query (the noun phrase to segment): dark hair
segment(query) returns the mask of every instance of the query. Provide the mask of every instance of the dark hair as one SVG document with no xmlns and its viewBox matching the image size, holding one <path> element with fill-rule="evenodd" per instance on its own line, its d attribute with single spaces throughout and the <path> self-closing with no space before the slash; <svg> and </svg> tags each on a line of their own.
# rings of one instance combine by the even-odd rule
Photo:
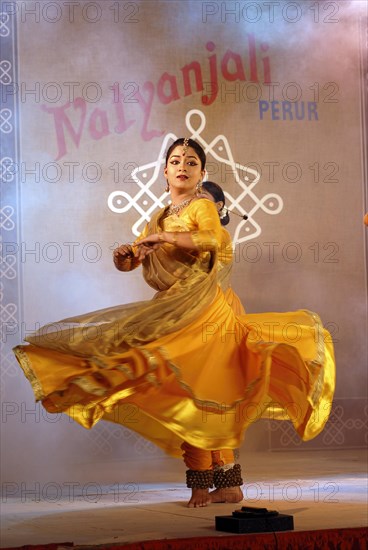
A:
<svg viewBox="0 0 368 550">
<path fill-rule="evenodd" d="M 204 170 L 206 163 L 206 155 L 201 145 L 195 141 L 189 138 L 187 141 L 188 143 L 188 147 L 194 149 L 200 160 L 201 164 L 201 169 Z M 183 146 L 185 138 L 178 138 L 168 149 L 166 154 L 165 167 L 167 164 L 170 156 L 174 149 L 178 146 Z"/>
<path fill-rule="evenodd" d="M 219 213 L 221 225 L 225 226 L 230 222 L 230 218 L 227 210 L 225 206 L 225 196 L 223 191 L 221 187 L 217 183 L 210 181 L 202 181 L 202 187 L 214 198 L 215 202 L 223 202 L 223 207 Z"/>
</svg>

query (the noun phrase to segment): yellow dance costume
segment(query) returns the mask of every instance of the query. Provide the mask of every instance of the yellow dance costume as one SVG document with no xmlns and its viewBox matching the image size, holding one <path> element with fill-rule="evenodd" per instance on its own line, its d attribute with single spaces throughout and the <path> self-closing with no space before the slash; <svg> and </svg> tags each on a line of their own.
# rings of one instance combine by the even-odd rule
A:
<svg viewBox="0 0 368 550">
<path fill-rule="evenodd" d="M 192 446 L 205 450 L 240 448 L 247 426 L 261 417 L 291 420 L 300 438 L 308 440 L 320 434 L 328 418 L 334 391 L 334 359 L 331 338 L 316 314 L 305 310 L 285 313 L 242 314 L 241 306 L 230 304 L 236 299 L 229 290 L 227 281 L 232 261 L 231 244 L 220 224 L 215 205 L 204 198 L 192 202 L 177 215 L 168 215 L 164 208 L 147 225 L 142 237 L 162 231 L 190 231 L 198 250 L 189 250 L 165 243 L 142 261 L 144 278 L 157 292 L 152 300 L 108 308 L 47 325 L 27 338 L 29 345 L 15 347 L 16 357 L 33 387 L 36 397 L 50 413 L 64 412 L 88 429 L 102 419 L 119 423 L 137 432 L 174 456 L 182 456 L 181 446 Z M 123 259 L 124 271 L 137 267 L 137 258 Z M 126 414 L 128 403 L 135 406 L 134 418 Z"/>
</svg>

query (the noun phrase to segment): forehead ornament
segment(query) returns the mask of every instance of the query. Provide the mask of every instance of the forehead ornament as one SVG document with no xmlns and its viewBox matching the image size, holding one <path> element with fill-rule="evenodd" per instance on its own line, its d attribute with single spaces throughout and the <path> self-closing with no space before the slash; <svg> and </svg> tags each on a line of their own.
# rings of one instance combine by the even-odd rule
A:
<svg viewBox="0 0 368 550">
<path fill-rule="evenodd" d="M 189 138 L 185 138 L 183 142 L 183 155 L 186 155 L 189 145 Z"/>
</svg>

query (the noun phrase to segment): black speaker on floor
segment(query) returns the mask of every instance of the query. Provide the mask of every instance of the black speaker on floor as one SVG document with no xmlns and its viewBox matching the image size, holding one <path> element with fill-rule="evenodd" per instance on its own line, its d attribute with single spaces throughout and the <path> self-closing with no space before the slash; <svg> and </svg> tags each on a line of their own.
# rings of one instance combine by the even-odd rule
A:
<svg viewBox="0 0 368 550">
<path fill-rule="evenodd" d="M 257 533 L 294 530 L 293 516 L 282 514 L 274 510 L 268 510 L 264 508 L 249 507 L 245 506 L 238 510 L 234 511 L 230 516 L 215 516 L 215 520 L 216 530 L 235 533 Z"/>
</svg>

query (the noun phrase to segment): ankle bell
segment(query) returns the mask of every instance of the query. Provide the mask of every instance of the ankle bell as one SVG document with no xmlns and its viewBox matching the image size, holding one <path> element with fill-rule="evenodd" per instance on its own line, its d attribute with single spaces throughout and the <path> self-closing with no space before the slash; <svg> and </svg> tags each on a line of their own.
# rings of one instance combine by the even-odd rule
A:
<svg viewBox="0 0 368 550">
<path fill-rule="evenodd" d="M 213 478 L 214 474 L 213 470 L 186 470 L 186 482 L 188 488 L 199 489 L 205 489 L 213 487 Z"/>
<path fill-rule="evenodd" d="M 222 467 L 217 468 L 214 470 L 213 481 L 216 488 L 227 488 L 239 486 L 243 484 L 243 480 L 241 476 L 241 468 L 240 464 L 236 464 L 231 468 L 227 469 L 223 469 Z"/>
</svg>

